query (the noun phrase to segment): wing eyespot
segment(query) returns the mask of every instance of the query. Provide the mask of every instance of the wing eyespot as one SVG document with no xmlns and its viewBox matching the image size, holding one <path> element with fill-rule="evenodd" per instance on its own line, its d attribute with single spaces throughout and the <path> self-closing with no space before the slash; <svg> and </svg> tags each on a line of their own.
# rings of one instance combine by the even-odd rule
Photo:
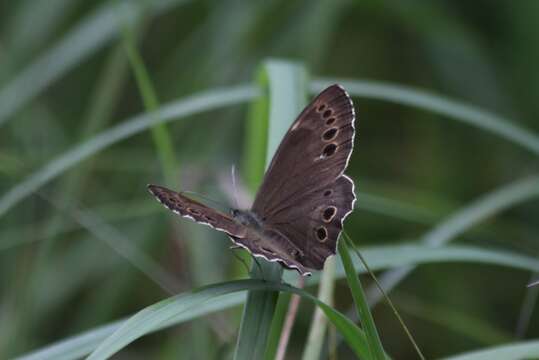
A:
<svg viewBox="0 0 539 360">
<path fill-rule="evenodd" d="M 331 126 L 334 122 L 335 124 L 336 118 L 334 117 L 330 117 L 330 118 L 326 120 L 326 124 L 327 126 Z"/>
<path fill-rule="evenodd" d="M 324 119 L 325 118 L 329 118 L 332 114 L 334 112 L 330 109 L 328 109 L 324 111 L 322 115 Z"/>
<path fill-rule="evenodd" d="M 322 215 L 323 221 L 327 223 L 331 222 L 335 216 L 337 212 L 337 208 L 334 206 L 330 206 L 323 210 Z"/>
<path fill-rule="evenodd" d="M 317 111 L 320 112 L 324 111 L 326 108 L 326 104 L 322 104 L 318 106 Z"/>
<path fill-rule="evenodd" d="M 330 141 L 334 139 L 337 136 L 338 132 L 338 128 L 334 127 L 327 130 L 323 133 L 322 138 L 325 141 Z"/>
<path fill-rule="evenodd" d="M 195 215 L 199 215 L 201 214 L 198 210 L 190 208 L 187 208 L 187 210 L 190 214 Z"/>
<path fill-rule="evenodd" d="M 329 190 L 324 191 L 323 196 L 326 197 L 330 196 L 333 192 L 331 189 L 327 189 Z"/>
<path fill-rule="evenodd" d="M 324 226 L 320 226 L 315 230 L 316 236 L 319 241 L 320 242 L 324 242 L 328 239 L 328 235 L 327 230 Z"/>
<path fill-rule="evenodd" d="M 323 150 L 321 156 L 321 158 L 326 158 L 331 156 L 334 155 L 337 149 L 337 145 L 333 143 L 326 145 Z"/>
</svg>

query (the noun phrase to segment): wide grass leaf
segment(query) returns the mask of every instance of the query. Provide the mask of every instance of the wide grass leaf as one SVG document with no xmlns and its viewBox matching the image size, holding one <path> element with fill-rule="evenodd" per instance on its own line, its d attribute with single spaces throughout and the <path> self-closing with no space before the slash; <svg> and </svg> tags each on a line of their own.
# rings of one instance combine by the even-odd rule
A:
<svg viewBox="0 0 539 360">
<path fill-rule="evenodd" d="M 139 312 L 125 322 L 111 335 L 89 356 L 88 360 L 104 359 L 108 358 L 135 340 L 151 332 L 157 326 L 184 312 L 194 310 L 208 301 L 224 295 L 247 290 L 252 291 L 270 290 L 275 291 L 282 291 L 297 294 L 308 300 L 312 301 L 323 310 L 326 315 L 341 333 L 349 345 L 357 355 L 362 357 L 367 354 L 367 347 L 364 334 L 359 328 L 338 311 L 323 303 L 315 297 L 304 291 L 281 283 L 272 283 L 260 280 L 241 280 L 203 287 L 159 302 Z"/>
</svg>

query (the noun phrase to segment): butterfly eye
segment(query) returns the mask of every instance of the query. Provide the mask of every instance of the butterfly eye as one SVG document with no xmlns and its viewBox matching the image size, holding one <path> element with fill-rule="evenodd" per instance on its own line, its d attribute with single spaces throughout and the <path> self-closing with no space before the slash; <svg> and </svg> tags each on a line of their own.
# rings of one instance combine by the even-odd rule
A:
<svg viewBox="0 0 539 360">
<path fill-rule="evenodd" d="M 324 132 L 323 137 L 322 135 L 323 140 L 328 141 L 333 140 L 336 136 L 338 132 L 338 128 L 336 128 L 334 127 Z"/>
<path fill-rule="evenodd" d="M 324 147 L 321 157 L 323 158 L 332 156 L 336 151 L 337 147 L 337 145 L 332 143 L 333 144 L 328 144 L 328 145 Z"/>
<path fill-rule="evenodd" d="M 334 206 L 329 206 L 331 207 L 327 207 L 323 212 L 322 216 L 324 221 L 328 223 L 329 222 L 333 219 L 336 214 L 337 210 L 338 209 Z"/>
<path fill-rule="evenodd" d="M 319 241 L 322 242 L 326 241 L 327 239 L 327 232 L 326 228 L 322 226 L 316 229 L 316 235 Z"/>
</svg>

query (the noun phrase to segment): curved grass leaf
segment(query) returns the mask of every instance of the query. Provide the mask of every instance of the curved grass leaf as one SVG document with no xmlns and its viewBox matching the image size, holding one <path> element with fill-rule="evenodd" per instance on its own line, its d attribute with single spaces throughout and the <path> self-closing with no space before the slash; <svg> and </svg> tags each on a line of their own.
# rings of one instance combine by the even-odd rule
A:
<svg viewBox="0 0 539 360">
<path fill-rule="evenodd" d="M 356 309 L 365 332 L 370 353 L 369 358 L 380 360 L 384 360 L 386 358 L 384 349 L 382 344 L 364 292 L 359 280 L 353 264 L 352 259 L 348 251 L 347 238 L 343 236 L 338 243 L 339 252 L 347 280 L 348 285 L 350 288 Z"/>
<path fill-rule="evenodd" d="M 144 107 L 148 114 L 155 117 L 154 124 L 151 129 L 152 136 L 166 181 L 169 184 L 174 184 L 173 179 L 178 176 L 176 171 L 177 162 L 175 158 L 174 148 L 170 134 L 165 124 L 159 121 L 159 102 L 157 94 L 151 78 L 142 57 L 137 48 L 135 27 L 130 25 L 128 21 L 124 19 L 123 30 L 123 40 L 128 59 L 135 77 L 138 89 L 143 101 Z M 142 24 L 146 20 L 142 17 L 134 21 Z"/>
<path fill-rule="evenodd" d="M 520 342 L 499 346 L 497 346 L 477 351 L 470 352 L 460 355 L 447 357 L 442 360 L 516 360 L 538 358 L 539 356 L 539 341 L 535 340 L 534 341 Z"/>
<path fill-rule="evenodd" d="M 126 320 L 119 320 L 83 333 L 47 347 L 16 358 L 16 360 L 74 360 L 86 356 L 96 349 L 98 345 L 120 328 L 124 324 Z M 182 323 L 213 312 L 239 305 L 245 301 L 245 293 L 233 293 L 208 300 L 208 301 L 187 312 L 180 313 L 172 318 L 149 331 L 154 332 L 173 325 Z"/>
<path fill-rule="evenodd" d="M 264 92 L 270 99 L 261 101 L 269 105 L 268 109 L 269 113 L 267 122 L 261 119 L 267 126 L 267 145 L 265 166 L 268 166 L 284 135 L 305 104 L 306 90 L 307 86 L 305 70 L 300 64 L 273 60 L 265 63 L 259 76 L 262 86 L 267 84 L 267 88 Z M 272 320 L 277 302 L 278 294 L 274 292 L 249 292 L 248 298 L 244 308 L 234 359 L 239 360 L 262 359 L 266 350 L 270 333 Z M 251 278 L 263 278 L 270 281 L 279 282 L 283 271 L 281 266 L 276 263 L 271 263 L 260 259 L 257 263 L 253 263 L 250 274 Z M 249 147 L 243 151 L 250 152 Z M 255 149 L 254 153 L 261 153 Z"/>
<path fill-rule="evenodd" d="M 261 280 L 241 280 L 208 286 L 161 301 L 139 312 L 125 322 L 111 335 L 89 356 L 88 360 L 106 359 L 135 340 L 151 332 L 153 328 L 184 312 L 193 310 L 208 301 L 224 295 L 246 290 L 253 291 L 267 290 L 287 292 L 297 294 L 313 302 L 323 310 L 326 315 L 337 328 L 357 355 L 363 358 L 367 354 L 367 350 L 364 333 L 342 314 L 319 300 L 305 291 L 280 283 L 272 283 Z"/>
<path fill-rule="evenodd" d="M 312 316 L 310 327 L 305 347 L 303 351 L 302 360 L 319 359 L 321 354 L 327 327 L 327 320 L 322 311 L 317 308 Z M 335 273 L 336 257 L 330 257 L 325 262 L 323 271 L 321 275 L 317 296 L 320 300 L 329 304 L 333 304 L 335 281 Z"/>
<path fill-rule="evenodd" d="M 118 2 L 110 1 L 99 8 L 85 19 L 79 22 L 78 26 L 66 35 L 55 45 L 50 48 L 47 52 L 36 59 L 0 90 L 0 127 L 16 112 L 68 71 L 120 33 L 121 17 L 132 23 L 143 8 L 139 3 L 131 1 Z M 184 3 L 187 0 L 159 0 L 148 3 L 151 13 L 158 14 L 172 6 Z"/>
<path fill-rule="evenodd" d="M 422 237 L 422 243 L 429 247 L 439 247 L 450 241 L 485 219 L 519 203 L 533 198 L 539 196 L 539 176 L 535 176 L 511 183 L 481 197 L 467 206 L 459 210 L 440 223 Z M 413 269 L 413 265 L 399 269 L 391 270 L 378 278 L 388 292 L 410 273 Z M 369 293 L 372 304 L 378 302 L 381 298 L 380 294 L 374 287 Z"/>
<path fill-rule="evenodd" d="M 427 246 L 418 244 L 419 245 L 402 245 L 366 248 L 360 250 L 369 264 L 372 270 L 381 270 L 394 266 L 413 265 L 442 262 L 461 262 L 482 263 L 508 267 L 530 271 L 539 271 L 539 260 L 529 257 L 506 252 L 487 250 L 477 248 L 453 245 L 436 248 L 431 248 Z M 122 320 L 93 329 L 22 356 L 17 360 L 54 360 L 58 359 L 67 360 L 73 360 L 89 353 L 123 324 L 125 320 Z M 150 331 L 156 331 L 218 311 L 239 305 L 245 301 L 245 294 L 234 293 L 226 296 L 212 299 L 185 313 L 180 314 L 154 327 Z M 298 276 L 291 272 L 285 272 L 284 281 L 292 281 Z M 358 261 L 353 264 L 358 273 L 364 273 L 364 268 Z M 344 278 L 344 271 L 341 265 L 336 271 L 336 278 Z M 313 285 L 318 283 L 318 277 L 313 274 L 313 280 L 309 279 L 308 284 Z M 394 265 L 393 262 L 402 259 Z"/>
<path fill-rule="evenodd" d="M 539 137 L 531 131 L 516 126 L 514 121 L 504 118 L 471 105 L 449 99 L 445 97 L 411 87 L 376 81 L 361 81 L 342 79 L 322 79 L 312 82 L 312 91 L 316 93 L 329 84 L 337 82 L 344 86 L 351 95 L 384 100 L 416 107 L 444 115 L 455 120 L 461 121 L 496 134 L 523 147 L 539 156 Z"/>
<path fill-rule="evenodd" d="M 51 180 L 76 164 L 115 143 L 145 130 L 156 124 L 153 118 L 150 114 L 142 114 L 133 117 L 115 126 L 84 142 L 54 159 L 15 186 L 0 198 L 0 217 L 12 207 Z M 240 86 L 204 92 L 161 107 L 159 121 L 166 122 L 200 112 L 212 110 L 216 108 L 245 102 L 257 96 L 258 92 L 256 88 L 251 86 Z"/>
</svg>

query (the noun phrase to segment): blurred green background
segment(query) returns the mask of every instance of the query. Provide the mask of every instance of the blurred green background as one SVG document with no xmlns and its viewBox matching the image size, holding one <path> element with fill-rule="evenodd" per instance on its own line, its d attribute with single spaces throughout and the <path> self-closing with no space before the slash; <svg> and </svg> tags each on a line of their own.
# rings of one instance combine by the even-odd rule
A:
<svg viewBox="0 0 539 360">
<path fill-rule="evenodd" d="M 205 91 L 254 84 L 257 70 L 270 57 L 303 63 L 313 80 L 374 80 L 415 87 L 478 107 L 504 118 L 537 142 L 539 106 L 539 2 L 531 0 L 509 2 L 473 1 L 137 1 L 26 0 L 0 2 L 0 209 L 14 189 L 53 160 L 109 128 L 150 109 Z M 245 125 L 249 100 L 229 106 L 215 107 L 155 129 L 126 138 L 79 162 L 0 214 L 0 359 L 18 355 L 131 314 L 176 292 L 247 275 L 243 265 L 235 259 L 224 236 L 171 216 L 146 193 L 145 184 L 152 182 L 195 191 L 230 205 L 230 166 L 235 165 L 244 173 Z M 435 225 L 482 196 L 538 172 L 537 151 L 507 139 L 440 114 L 367 96 L 353 97 L 358 115 L 356 146 L 348 172 L 357 184 L 360 208 L 349 217 L 345 225 L 358 245 L 385 245 L 418 240 Z M 513 268 L 458 261 L 421 265 L 390 294 L 428 359 L 538 336 L 539 330 L 533 310 L 535 293 L 525 290 L 532 274 Z M 236 307 L 142 338 L 115 357 L 119 359 L 193 359 L 228 358 L 234 347 L 241 313 Z M 457 243 L 536 257 L 539 250 L 538 203 L 531 198 L 497 213 L 453 239 Z M 397 359 L 416 358 L 413 349 L 389 309 L 381 303 L 373 313 L 387 351 Z M 288 350 L 288 359 L 300 358 L 314 307 L 303 302 Z M 136 64 L 137 50 L 154 91 L 144 102 L 129 56 Z M 337 282 L 337 308 L 346 313 L 352 302 L 345 283 Z M 163 146 L 173 165 L 165 175 L 161 167 Z M 339 359 L 353 358 L 345 345 L 338 347 Z"/>
</svg>

